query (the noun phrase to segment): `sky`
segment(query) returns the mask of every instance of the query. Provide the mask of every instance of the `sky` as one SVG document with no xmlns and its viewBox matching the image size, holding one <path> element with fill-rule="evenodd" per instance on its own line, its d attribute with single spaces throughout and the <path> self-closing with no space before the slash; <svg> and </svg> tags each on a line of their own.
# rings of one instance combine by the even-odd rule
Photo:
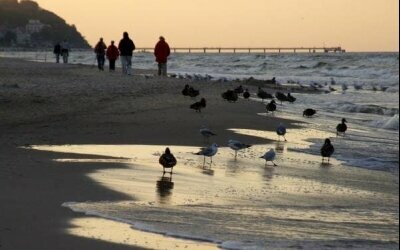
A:
<svg viewBox="0 0 400 250">
<path fill-rule="evenodd" d="M 55 13 L 65 19 L 68 24 L 74 24 L 91 45 L 95 44 L 102 36 L 107 44 L 112 40 L 120 41 L 123 31 L 129 32 L 137 47 L 153 47 L 158 40 L 159 35 L 163 35 L 171 47 L 304 47 L 341 46 L 348 51 L 399 51 L 399 0 L 113 0 L 109 1 L 93 0 L 35 0 L 41 7 Z"/>
</svg>

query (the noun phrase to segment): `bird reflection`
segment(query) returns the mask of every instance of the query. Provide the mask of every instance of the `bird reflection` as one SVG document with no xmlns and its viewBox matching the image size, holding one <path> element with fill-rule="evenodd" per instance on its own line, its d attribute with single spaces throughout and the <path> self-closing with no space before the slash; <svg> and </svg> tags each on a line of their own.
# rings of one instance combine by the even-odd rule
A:
<svg viewBox="0 0 400 250">
<path fill-rule="evenodd" d="M 283 153 L 285 149 L 285 143 L 282 141 L 278 141 L 276 142 L 275 151 L 278 153 Z"/>
<path fill-rule="evenodd" d="M 166 203 L 169 199 L 172 193 L 172 189 L 174 188 L 174 182 L 172 182 L 172 174 L 167 174 L 167 176 L 164 175 L 166 174 L 163 174 L 156 184 L 157 190 L 161 203 Z"/>
<path fill-rule="evenodd" d="M 203 168 L 202 171 L 203 174 L 211 176 L 214 176 L 215 171 L 212 169 L 210 168 L 206 169 L 208 168 Z"/>
<path fill-rule="evenodd" d="M 275 168 L 271 167 L 268 166 L 264 168 L 264 170 L 263 177 L 266 182 L 270 182 L 273 178 L 274 174 L 274 169 Z"/>
</svg>

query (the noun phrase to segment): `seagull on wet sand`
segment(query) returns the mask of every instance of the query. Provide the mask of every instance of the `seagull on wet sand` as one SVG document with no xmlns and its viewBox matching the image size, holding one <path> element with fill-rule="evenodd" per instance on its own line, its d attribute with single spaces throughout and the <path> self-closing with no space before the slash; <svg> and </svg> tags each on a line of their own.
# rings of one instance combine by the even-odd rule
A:
<svg viewBox="0 0 400 250">
<path fill-rule="evenodd" d="M 235 160 L 237 157 L 237 152 L 240 150 L 245 149 L 251 147 L 251 145 L 242 143 L 242 142 L 235 140 L 229 140 L 228 142 L 228 146 L 233 150 L 235 151 Z"/>
<path fill-rule="evenodd" d="M 308 117 L 312 117 L 315 113 L 316 114 L 317 111 L 313 109 L 307 109 L 303 111 L 303 118 L 304 116 Z"/>
<path fill-rule="evenodd" d="M 159 159 L 159 163 L 162 165 L 163 169 L 163 173 L 165 174 L 165 168 L 171 168 L 171 172 L 170 172 L 172 175 L 173 168 L 177 163 L 177 161 L 173 154 L 171 153 L 169 148 L 168 147 L 165 149 L 165 153 L 161 155 Z"/>
<path fill-rule="evenodd" d="M 205 163 L 205 157 L 210 157 L 211 160 L 210 165 L 212 162 L 212 158 L 218 151 L 218 145 L 215 143 L 212 144 L 212 145 L 208 147 L 202 148 L 201 149 L 198 153 L 194 153 L 197 155 L 202 155 L 204 156 L 203 165 L 204 167 Z"/>
<path fill-rule="evenodd" d="M 190 108 L 195 110 L 197 112 L 201 112 L 201 108 L 202 109 L 206 107 L 206 102 L 205 98 L 200 98 L 202 99 L 198 102 L 194 103 L 191 105 L 190 104 Z"/>
<path fill-rule="evenodd" d="M 212 136 L 216 136 L 216 134 L 209 129 L 205 127 L 204 127 L 200 129 L 200 134 L 202 135 L 205 140 L 207 140 Z"/>
<path fill-rule="evenodd" d="M 337 132 L 337 135 L 338 137 L 340 133 L 341 134 L 344 136 L 346 131 L 347 131 L 347 127 L 346 123 L 347 121 L 344 117 L 342 120 L 342 123 L 338 124 L 336 128 Z"/>
<path fill-rule="evenodd" d="M 271 102 L 266 105 L 266 110 L 267 114 L 268 112 L 272 112 L 276 111 L 276 107 L 277 108 L 275 100 L 272 100 Z"/>
<path fill-rule="evenodd" d="M 244 99 L 247 99 L 247 101 L 250 97 L 250 91 L 249 93 L 248 89 L 246 89 L 243 94 Z"/>
<path fill-rule="evenodd" d="M 334 152 L 334 148 L 332 144 L 331 143 L 330 139 L 326 139 L 324 144 L 321 149 L 322 162 L 324 162 L 324 158 L 328 158 L 328 164 L 330 160 L 330 158 Z"/>
<path fill-rule="evenodd" d="M 281 136 L 283 137 L 285 141 L 287 141 L 285 137 L 285 135 L 287 131 L 286 132 L 286 128 L 281 122 L 276 131 L 278 135 L 278 139 L 280 142 L 280 138 Z"/>
<path fill-rule="evenodd" d="M 272 149 L 269 150 L 269 151 L 264 154 L 264 155 L 259 158 L 261 158 L 265 159 L 266 163 L 266 166 L 269 161 L 271 161 L 272 162 L 274 166 L 278 166 L 274 163 L 275 157 L 276 159 L 276 154 L 274 150 Z"/>
</svg>

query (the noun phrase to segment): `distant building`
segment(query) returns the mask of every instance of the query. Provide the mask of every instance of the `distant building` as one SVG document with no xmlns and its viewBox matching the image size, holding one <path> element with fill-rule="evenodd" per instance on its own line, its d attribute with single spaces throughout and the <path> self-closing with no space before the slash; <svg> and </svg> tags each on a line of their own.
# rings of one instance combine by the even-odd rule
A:
<svg viewBox="0 0 400 250">
<path fill-rule="evenodd" d="M 42 23 L 38 20 L 36 20 L 30 19 L 25 27 L 27 33 L 30 34 L 36 33 L 41 31 L 46 25 Z"/>
</svg>

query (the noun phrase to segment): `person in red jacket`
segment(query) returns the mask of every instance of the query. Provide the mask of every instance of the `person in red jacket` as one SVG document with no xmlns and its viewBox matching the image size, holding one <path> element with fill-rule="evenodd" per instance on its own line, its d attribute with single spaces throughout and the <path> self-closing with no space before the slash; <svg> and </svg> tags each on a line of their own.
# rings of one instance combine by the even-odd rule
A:
<svg viewBox="0 0 400 250">
<path fill-rule="evenodd" d="M 158 75 L 161 76 L 166 76 L 167 74 L 167 59 L 170 54 L 170 48 L 168 44 L 168 43 L 165 42 L 165 38 L 162 36 L 159 37 L 159 41 L 156 45 L 154 50 L 154 54 L 156 58 L 156 62 L 158 63 Z"/>
<path fill-rule="evenodd" d="M 107 58 L 109 61 L 109 68 L 110 72 L 113 71 L 115 71 L 115 63 L 118 58 L 120 54 L 118 48 L 114 45 L 114 41 L 111 41 L 111 45 L 107 48 L 106 54 Z"/>
</svg>

